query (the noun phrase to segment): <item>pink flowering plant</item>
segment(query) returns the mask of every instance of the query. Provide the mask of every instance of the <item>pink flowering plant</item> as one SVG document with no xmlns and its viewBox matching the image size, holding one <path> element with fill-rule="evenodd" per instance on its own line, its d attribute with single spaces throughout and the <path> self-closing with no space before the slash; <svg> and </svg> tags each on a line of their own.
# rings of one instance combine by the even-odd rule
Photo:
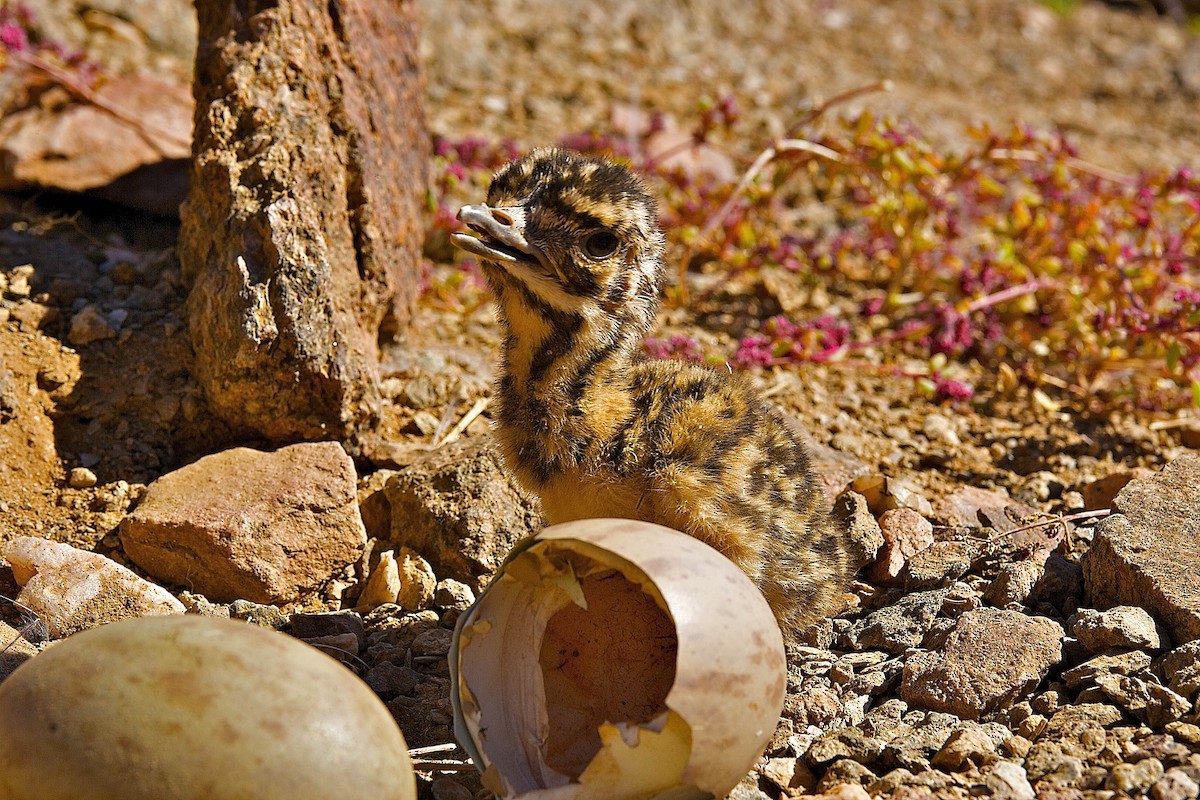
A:
<svg viewBox="0 0 1200 800">
<path fill-rule="evenodd" d="M 686 336 L 646 341 L 651 356 L 722 362 L 745 369 L 804 363 L 848 363 L 912 377 L 921 391 L 940 401 L 971 399 L 970 374 L 999 375 L 985 387 L 995 393 L 1031 388 L 1077 407 L 1169 409 L 1200 400 L 1200 178 L 1187 168 L 1123 175 L 1083 161 L 1065 136 L 1018 127 L 1003 131 L 974 127 L 962 152 L 944 152 L 912 126 L 864 114 L 841 121 L 824 118 L 829 102 L 806 115 L 783 137 L 749 151 L 736 141 L 737 104 L 729 98 L 704 104 L 691 142 L 723 152 L 745 167 L 739 180 L 719 180 L 649 160 L 627 138 L 594 133 L 571 136 L 570 146 L 628 160 L 656 184 L 679 278 L 667 300 L 702 314 L 757 294 L 762 317 L 745 319 L 745 329 L 725 353 L 705 352 Z M 493 169 L 515 154 L 516 147 L 471 142 L 439 145 L 440 178 L 431 200 L 436 227 L 453 226 L 454 190 L 468 180 L 476 197 Z M 839 301 L 812 314 L 771 307 L 768 275 L 783 273 L 796 288 L 821 288 Z M 704 291 L 689 291 L 698 272 L 705 272 Z"/>
</svg>

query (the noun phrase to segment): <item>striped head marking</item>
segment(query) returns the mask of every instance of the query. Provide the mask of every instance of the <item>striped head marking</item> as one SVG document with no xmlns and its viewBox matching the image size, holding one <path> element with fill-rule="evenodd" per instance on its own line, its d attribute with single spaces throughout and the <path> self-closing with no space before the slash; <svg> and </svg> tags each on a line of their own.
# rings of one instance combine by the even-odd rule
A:
<svg viewBox="0 0 1200 800">
<path fill-rule="evenodd" d="M 663 243 L 655 202 L 639 179 L 626 168 L 603 159 L 555 148 L 539 149 L 503 167 L 493 178 L 485 204 L 464 206 L 457 217 L 478 236 L 458 232 L 451 237 L 456 245 L 482 259 L 486 278 L 501 301 L 509 292 L 524 298 L 526 305 L 545 305 L 557 312 L 597 319 L 602 315 L 647 329 L 652 322 L 664 276 L 661 258 Z"/>
</svg>

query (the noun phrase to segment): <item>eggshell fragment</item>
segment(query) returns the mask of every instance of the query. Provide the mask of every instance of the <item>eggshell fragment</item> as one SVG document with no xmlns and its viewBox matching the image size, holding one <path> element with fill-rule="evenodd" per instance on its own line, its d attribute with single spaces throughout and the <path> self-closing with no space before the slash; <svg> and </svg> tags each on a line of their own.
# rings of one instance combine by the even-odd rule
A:
<svg viewBox="0 0 1200 800">
<path fill-rule="evenodd" d="M 188 616 L 131 619 L 82 632 L 54 645 L 19 667 L 0 687 L 0 800 L 207 800 L 369 797 L 416 800 L 415 780 L 404 739 L 382 702 L 360 681 L 331 658 L 290 637 L 241 622 Z"/>
<path fill-rule="evenodd" d="M 669 528 L 631 520 L 589 519 L 552 526 L 514 551 L 474 606 L 460 618 L 451 655 L 452 698 L 456 712 L 456 735 L 483 772 L 484 784 L 503 798 L 562 800 L 724 797 L 747 773 L 773 733 L 783 704 L 787 672 L 781 633 L 762 595 L 738 568 L 706 544 Z"/>
</svg>

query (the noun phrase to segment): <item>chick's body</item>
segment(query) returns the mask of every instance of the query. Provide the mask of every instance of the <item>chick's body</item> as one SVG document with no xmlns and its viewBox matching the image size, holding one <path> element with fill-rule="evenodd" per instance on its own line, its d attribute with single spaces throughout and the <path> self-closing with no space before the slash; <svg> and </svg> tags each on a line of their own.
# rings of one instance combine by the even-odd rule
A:
<svg viewBox="0 0 1200 800">
<path fill-rule="evenodd" d="M 820 508 L 821 496 L 802 446 L 778 411 L 761 400 L 737 377 L 699 365 L 645 359 L 640 344 L 653 323 L 663 281 L 662 242 L 654 203 L 638 180 L 625 167 L 559 150 L 539 150 L 504 167 L 493 180 L 486 205 L 463 207 L 459 217 L 481 237 L 455 234 L 455 243 L 480 257 L 506 330 L 498 390 L 497 430 L 504 458 L 524 486 L 538 495 L 550 523 L 605 516 L 632 518 L 662 524 L 691 534 L 725 554 L 758 584 L 789 636 L 836 609 L 852 569 L 847 537 Z"/>
</svg>

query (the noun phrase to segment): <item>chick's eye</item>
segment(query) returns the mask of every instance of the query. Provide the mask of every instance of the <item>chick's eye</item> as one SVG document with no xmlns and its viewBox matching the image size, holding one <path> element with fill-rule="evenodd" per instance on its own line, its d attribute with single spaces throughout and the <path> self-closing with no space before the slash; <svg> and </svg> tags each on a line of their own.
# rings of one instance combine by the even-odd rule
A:
<svg viewBox="0 0 1200 800">
<path fill-rule="evenodd" d="M 618 240 L 616 236 L 610 232 L 606 231 L 602 231 L 591 234 L 585 241 L 584 248 L 587 254 L 593 258 L 604 258 L 613 254 L 617 248 L 618 244 Z"/>
</svg>

